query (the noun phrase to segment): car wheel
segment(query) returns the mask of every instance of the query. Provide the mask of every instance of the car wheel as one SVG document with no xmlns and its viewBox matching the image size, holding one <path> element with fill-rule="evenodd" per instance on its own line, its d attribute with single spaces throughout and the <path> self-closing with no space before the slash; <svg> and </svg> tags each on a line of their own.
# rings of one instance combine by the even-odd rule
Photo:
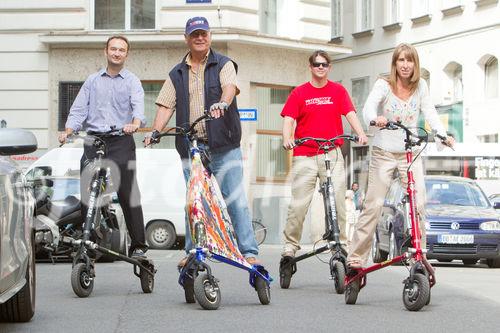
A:
<svg viewBox="0 0 500 333">
<path fill-rule="evenodd" d="M 176 235 L 175 230 L 171 223 L 164 221 L 155 221 L 150 224 L 147 228 L 146 232 L 146 236 L 149 247 L 153 249 L 170 249 L 174 244 L 176 239 Z"/>
<path fill-rule="evenodd" d="M 378 242 L 376 233 L 374 233 L 371 250 L 372 259 L 374 263 L 379 263 L 384 261 L 387 260 L 388 253 L 384 252 L 385 251 L 380 250 Z"/>
<path fill-rule="evenodd" d="M 26 270 L 25 279 L 26 277 L 26 283 L 21 290 L 6 302 L 4 304 L 0 304 L 0 321 L 19 322 L 26 322 L 30 321 L 34 314 L 35 310 L 36 286 L 36 270 L 35 266 L 34 237 L 32 237 L 32 252 L 28 262 L 28 266 Z"/>
<path fill-rule="evenodd" d="M 489 268 L 500 268 L 500 258 L 495 258 L 493 259 L 487 259 L 487 261 L 486 262 Z"/>
<path fill-rule="evenodd" d="M 393 230 L 391 230 L 390 233 L 389 243 L 389 247 L 388 260 L 392 260 L 395 257 L 399 255 L 397 248 L 396 240 L 395 235 Z"/>
<path fill-rule="evenodd" d="M 477 263 L 477 259 L 462 259 L 463 264 L 466 265 L 475 265 Z"/>
</svg>

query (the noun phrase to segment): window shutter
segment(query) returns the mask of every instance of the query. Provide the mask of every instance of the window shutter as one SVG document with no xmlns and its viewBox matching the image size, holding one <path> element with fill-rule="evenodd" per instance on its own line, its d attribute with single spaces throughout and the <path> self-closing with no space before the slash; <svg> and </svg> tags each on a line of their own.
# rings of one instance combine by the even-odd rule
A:
<svg viewBox="0 0 500 333">
<path fill-rule="evenodd" d="M 79 91 L 83 84 L 83 82 L 59 82 L 59 102 L 58 125 L 58 130 L 62 132 L 65 128 L 65 124 L 67 120 L 69 113 L 71 107 Z"/>
</svg>

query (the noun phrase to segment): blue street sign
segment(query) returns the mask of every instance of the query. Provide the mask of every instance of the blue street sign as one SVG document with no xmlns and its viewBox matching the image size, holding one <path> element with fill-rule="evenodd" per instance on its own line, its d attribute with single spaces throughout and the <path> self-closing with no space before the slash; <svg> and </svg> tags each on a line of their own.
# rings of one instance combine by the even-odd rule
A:
<svg viewBox="0 0 500 333">
<path fill-rule="evenodd" d="M 209 0 L 186 0 L 186 3 L 210 3 L 213 1 Z"/>
<path fill-rule="evenodd" d="M 242 121 L 257 121 L 257 109 L 239 109 L 240 119 Z"/>
</svg>

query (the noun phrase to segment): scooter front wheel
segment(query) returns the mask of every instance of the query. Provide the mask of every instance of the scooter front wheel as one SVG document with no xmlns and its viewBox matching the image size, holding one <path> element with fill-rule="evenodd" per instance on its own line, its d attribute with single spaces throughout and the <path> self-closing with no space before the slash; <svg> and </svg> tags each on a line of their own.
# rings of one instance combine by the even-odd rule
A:
<svg viewBox="0 0 500 333">
<path fill-rule="evenodd" d="M 218 309 L 220 305 L 221 295 L 220 290 L 214 278 L 212 277 L 213 282 L 211 282 L 207 273 L 199 274 L 194 281 L 194 295 L 198 303 L 205 309 L 210 310 L 214 310 Z"/>
<path fill-rule="evenodd" d="M 417 273 L 408 278 L 405 282 L 402 296 L 405 307 L 410 311 L 419 311 L 430 299 L 430 287 L 429 282 L 427 278 L 424 274 Z"/>
<path fill-rule="evenodd" d="M 345 287 L 345 303 L 348 304 L 355 304 L 360 290 L 361 278 L 359 278 L 353 281 Z"/>
<path fill-rule="evenodd" d="M 145 269 L 141 267 L 140 270 L 140 278 L 142 291 L 145 293 L 152 293 L 152 292 L 154 288 L 154 275 L 149 274 Z M 154 272 L 154 266 L 150 265 L 148 265 L 148 269 Z"/>
<path fill-rule="evenodd" d="M 75 294 L 79 297 L 84 298 L 89 296 L 92 292 L 94 284 L 94 278 L 92 273 L 85 263 L 78 263 L 73 267 L 71 275 L 71 282 L 72 288 Z"/>
<path fill-rule="evenodd" d="M 255 288 L 257 292 L 259 300 L 262 305 L 268 305 L 270 302 L 271 297 L 270 292 L 270 287 L 266 281 L 261 277 L 256 275 L 255 280 Z"/>
<path fill-rule="evenodd" d="M 346 273 L 345 268 L 343 263 L 335 260 L 336 261 L 331 262 L 331 275 L 334 281 L 335 289 L 338 295 L 339 294 L 343 294 L 345 290 L 345 287 L 344 282 Z"/>
</svg>

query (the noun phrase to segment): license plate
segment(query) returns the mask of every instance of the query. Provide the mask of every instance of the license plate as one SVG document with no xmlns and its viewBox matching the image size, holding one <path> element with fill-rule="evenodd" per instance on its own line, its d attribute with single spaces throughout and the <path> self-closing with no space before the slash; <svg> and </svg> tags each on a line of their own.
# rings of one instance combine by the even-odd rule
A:
<svg viewBox="0 0 500 333">
<path fill-rule="evenodd" d="M 448 234 L 446 235 L 438 235 L 438 241 L 439 243 L 450 244 L 470 244 L 474 243 L 474 235 L 464 235 Z"/>
</svg>

